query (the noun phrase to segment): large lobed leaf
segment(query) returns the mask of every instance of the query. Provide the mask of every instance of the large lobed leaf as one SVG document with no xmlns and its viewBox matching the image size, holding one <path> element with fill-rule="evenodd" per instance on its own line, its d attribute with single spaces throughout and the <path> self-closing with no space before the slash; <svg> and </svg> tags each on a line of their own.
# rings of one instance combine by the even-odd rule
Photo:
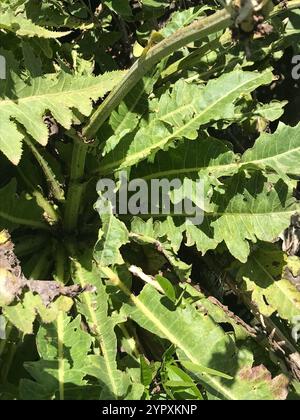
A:
<svg viewBox="0 0 300 420">
<path fill-rule="evenodd" d="M 258 171 L 253 171 L 250 176 L 242 171 L 225 181 L 223 186 L 215 189 L 210 201 L 210 210 L 205 212 L 203 223 L 199 225 L 195 225 L 176 215 L 161 216 L 157 222 L 160 226 L 157 230 L 157 238 L 166 235 L 176 250 L 180 242 L 179 236 L 186 232 L 186 242 L 188 246 L 196 245 L 197 249 L 203 254 L 210 250 L 215 248 L 224 241 L 231 254 L 242 262 L 246 262 L 250 252 L 250 242 L 254 243 L 258 240 L 270 242 L 276 239 L 289 224 L 292 215 L 300 210 L 300 204 L 293 196 L 293 190 L 276 176 L 272 178 L 265 177 Z"/>
<path fill-rule="evenodd" d="M 85 360 L 90 349 L 92 339 L 90 335 L 81 328 L 81 317 L 77 316 L 74 320 L 60 312 L 55 323 L 40 327 L 37 337 L 37 347 L 41 359 L 36 362 L 25 362 L 25 368 L 34 380 L 24 379 L 21 380 L 20 390 L 21 398 L 28 400 L 46 400 L 56 399 L 60 400 L 69 399 L 94 399 L 98 397 L 100 393 L 100 388 L 95 385 L 89 386 L 87 382 L 84 378 L 86 375 L 86 364 Z"/>
<path fill-rule="evenodd" d="M 117 341 L 114 329 L 115 325 L 112 318 L 108 312 L 108 296 L 106 288 L 102 282 L 100 272 L 95 268 L 91 270 L 87 270 L 77 262 L 75 262 L 75 276 L 78 283 L 83 287 L 87 284 L 92 284 L 97 288 L 97 292 L 92 295 L 85 294 L 80 300 L 78 304 L 79 311 L 86 319 L 90 330 L 96 341 L 94 354 L 89 355 L 86 359 L 85 364 L 87 372 L 98 380 L 102 389 L 100 399 L 117 399 L 122 396 L 125 396 L 129 383 L 129 379 L 124 372 L 120 371 L 117 366 Z"/>
<path fill-rule="evenodd" d="M 271 83 L 273 77 L 271 71 L 266 71 L 262 73 L 254 72 L 244 72 L 240 70 L 236 70 L 208 83 L 205 87 L 194 84 L 190 84 L 181 80 L 176 83 L 172 91 L 162 95 L 156 108 L 149 121 L 142 126 L 136 134 L 128 135 L 111 153 L 107 154 L 101 162 L 100 173 L 105 174 L 131 166 L 145 159 L 161 149 L 165 149 L 177 139 L 186 138 L 192 140 L 197 139 L 199 127 L 213 121 L 230 119 L 234 117 L 235 110 L 234 103 L 240 96 L 251 92 L 261 85 Z"/>
<path fill-rule="evenodd" d="M 140 177 L 146 180 L 165 178 L 180 178 L 189 177 L 194 179 L 200 176 L 209 176 L 213 175 L 216 178 L 233 175 L 242 168 L 255 168 L 263 170 L 267 172 L 275 172 L 282 177 L 286 178 L 286 174 L 293 176 L 299 176 L 299 165 L 300 147 L 299 124 L 295 127 L 287 126 L 281 122 L 277 129 L 273 134 L 263 133 L 256 141 L 253 147 L 245 152 L 242 156 L 232 151 L 226 143 L 212 137 L 208 137 L 203 134 L 196 140 L 192 142 L 186 140 L 174 148 L 169 149 L 166 153 L 163 151 L 158 152 L 153 162 L 142 162 L 133 170 L 132 177 Z"/>
<path fill-rule="evenodd" d="M 91 114 L 93 105 L 92 101 L 101 98 L 117 84 L 125 73 L 121 71 L 111 72 L 97 77 L 74 75 L 62 72 L 32 79 L 28 82 L 18 79 L 15 84 L 14 89 L 0 97 L 0 150 L 15 164 L 19 163 L 22 153 L 22 141 L 24 137 L 24 133 L 19 129 L 19 123 L 26 131 L 26 132 L 42 145 L 46 145 L 48 140 L 49 134 L 48 129 L 43 119 L 46 113 L 51 113 L 55 120 L 65 128 L 70 129 L 73 122 L 77 121 L 76 111 L 78 111 L 84 116 L 88 116 Z"/>
<path fill-rule="evenodd" d="M 197 377 L 207 387 L 210 399 L 240 400 L 245 399 L 286 399 L 288 380 L 282 375 L 273 379 L 269 371 L 263 366 L 252 368 L 253 359 L 250 354 L 242 351 L 240 355 L 233 340 L 223 331 L 221 327 L 205 314 L 199 312 L 190 305 L 177 306 L 165 296 L 160 295 L 152 286 L 146 285 L 137 297 L 130 292 L 120 278 L 108 269 L 102 269 L 108 278 L 129 297 L 129 303 L 124 305 L 122 311 L 145 329 L 156 335 L 169 341 L 177 348 L 179 357 L 183 364 L 188 361 L 192 364 L 195 375 L 195 366 L 200 373 Z M 232 361 L 228 365 L 228 360 Z"/>
</svg>

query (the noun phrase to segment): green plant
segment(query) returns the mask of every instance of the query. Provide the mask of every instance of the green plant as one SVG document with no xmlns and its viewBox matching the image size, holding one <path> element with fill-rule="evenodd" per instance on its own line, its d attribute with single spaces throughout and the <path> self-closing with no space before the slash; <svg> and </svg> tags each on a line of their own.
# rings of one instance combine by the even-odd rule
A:
<svg viewBox="0 0 300 420">
<path fill-rule="evenodd" d="M 0 65 L 6 64 L 6 71 L 0 68 L 0 229 L 0 399 L 229 399 L 299 399 L 300 361 L 297 324 L 300 313 L 298 195 L 300 142 L 298 117 L 285 111 L 297 85 L 290 77 L 289 59 L 300 39 L 299 1 L 292 0 L 275 6 L 272 1 L 214 2 L 152 0 L 134 1 L 63 1 L 5 0 L 0 2 Z M 186 194 L 194 206 L 199 198 L 193 192 L 198 179 L 202 179 L 204 220 L 201 224 L 193 224 L 182 214 L 117 215 L 112 211 L 98 211 L 96 185 L 100 178 L 121 182 L 125 172 L 129 180 L 179 180 L 191 189 L 173 191 L 173 204 Z M 143 206 L 138 197 L 130 196 L 137 206 Z"/>
</svg>

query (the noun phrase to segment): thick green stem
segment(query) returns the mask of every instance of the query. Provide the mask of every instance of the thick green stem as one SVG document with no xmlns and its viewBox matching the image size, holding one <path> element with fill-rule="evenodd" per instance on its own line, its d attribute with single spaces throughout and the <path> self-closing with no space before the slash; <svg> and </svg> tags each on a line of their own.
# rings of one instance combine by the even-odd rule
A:
<svg viewBox="0 0 300 420">
<path fill-rule="evenodd" d="M 21 333 L 19 332 L 16 337 L 12 338 L 12 334 L 14 329 L 13 323 L 12 325 L 8 320 L 6 328 L 6 338 L 0 341 L 0 356 L 1 360 L 0 373 L 0 381 L 3 385 L 7 382 L 7 378 L 10 372 L 11 366 L 17 349 L 20 344 L 21 340 Z"/>
<path fill-rule="evenodd" d="M 69 263 L 69 262 L 65 247 L 60 243 L 58 242 L 56 247 L 55 268 L 55 272 L 56 280 L 64 284 L 67 282 L 67 275 L 66 277 L 67 267 Z"/>
<path fill-rule="evenodd" d="M 56 322 L 57 328 L 58 356 L 58 372 L 59 394 L 59 399 L 64 401 L 65 397 L 65 381 L 66 383 L 65 372 L 66 368 L 65 363 L 65 351 L 64 340 L 65 336 L 64 323 L 64 318 L 65 316 L 63 311 L 60 311 L 57 318 Z M 65 270 L 66 256 L 63 248 L 58 245 L 56 252 L 56 263 L 55 274 L 56 280 L 64 284 L 65 282 Z"/>
<path fill-rule="evenodd" d="M 15 355 L 19 346 L 21 342 L 21 338 L 18 340 L 15 341 L 17 342 L 9 343 L 9 348 L 7 352 L 7 357 L 5 361 L 5 364 L 1 372 L 1 381 L 2 383 L 6 383 L 7 382 L 7 378 L 10 372 L 11 366 L 13 362 Z M 19 332 L 19 336 L 20 338 L 20 334 Z"/>
<path fill-rule="evenodd" d="M 119 85 L 114 89 L 93 114 L 89 122 L 83 130 L 83 136 L 91 140 L 111 113 L 120 103 L 127 94 L 152 67 L 164 58 L 188 44 L 205 37 L 211 34 L 227 28 L 231 23 L 231 14 L 226 10 L 222 10 L 217 12 L 210 16 L 200 19 L 188 26 L 177 31 L 173 34 L 151 48 L 146 55 L 140 58 L 131 68 Z"/>
<path fill-rule="evenodd" d="M 49 274 L 49 264 L 51 252 L 52 251 L 49 246 L 46 246 L 41 253 L 38 254 L 38 259 L 35 263 L 34 268 L 32 269 L 28 278 L 33 280 L 40 279 L 47 279 Z M 34 259 L 37 256 L 33 256 Z"/>
<path fill-rule="evenodd" d="M 4 351 L 9 339 L 11 333 L 13 328 L 13 326 L 8 320 L 6 327 L 6 338 L 0 341 L 0 358 L 3 355 Z"/>
<path fill-rule="evenodd" d="M 31 255 L 43 249 L 46 244 L 46 240 L 48 244 L 49 236 L 47 235 L 37 234 L 36 231 L 35 233 L 31 235 L 25 234 L 21 236 L 18 237 L 18 241 L 15 245 L 14 250 L 15 250 L 15 254 L 20 258 L 24 257 L 25 256 Z"/>
<path fill-rule="evenodd" d="M 64 221 L 64 226 L 67 232 L 73 232 L 77 227 L 78 218 L 80 209 L 81 199 L 84 187 L 82 182 L 82 178 L 84 174 L 85 164 L 88 146 L 82 142 L 74 140 L 73 152 L 72 154 L 71 169 L 70 182 L 68 191 L 67 196 Z"/>
</svg>

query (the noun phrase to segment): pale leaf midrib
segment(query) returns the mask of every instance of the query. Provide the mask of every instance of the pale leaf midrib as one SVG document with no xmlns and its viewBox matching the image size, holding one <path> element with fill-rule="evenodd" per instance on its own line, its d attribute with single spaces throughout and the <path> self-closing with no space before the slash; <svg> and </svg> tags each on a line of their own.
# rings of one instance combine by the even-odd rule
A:
<svg viewBox="0 0 300 420">
<path fill-rule="evenodd" d="M 245 161 L 241 160 L 240 165 L 247 164 L 259 164 L 265 161 L 272 160 L 277 160 L 276 158 L 280 156 L 282 156 L 290 154 L 294 154 L 299 151 L 300 151 L 300 146 L 292 149 L 287 150 L 283 152 L 279 153 L 275 155 L 267 156 L 263 158 L 251 160 L 252 161 Z"/>
<path fill-rule="evenodd" d="M 163 170 L 159 172 L 153 172 L 149 175 L 142 176 L 141 179 L 148 180 L 174 175 L 183 174 L 196 173 L 201 170 L 205 170 L 210 172 L 222 170 L 226 172 L 232 169 L 238 169 L 246 165 L 259 165 L 270 160 L 278 160 L 282 156 L 291 154 L 292 155 L 300 151 L 300 146 L 274 155 L 264 157 L 259 159 L 249 160 L 243 160 L 243 156 L 239 162 L 229 163 L 225 164 L 202 166 L 189 167 L 183 168 L 176 168 L 169 170 Z"/>
<path fill-rule="evenodd" d="M 65 378 L 65 370 L 64 349 L 64 327 L 63 312 L 59 312 L 57 319 L 57 328 L 58 350 L 58 374 L 59 392 L 60 400 L 64 400 Z"/>
<path fill-rule="evenodd" d="M 149 311 L 147 307 L 135 296 L 131 294 L 130 298 L 135 305 L 141 310 L 148 319 L 152 320 L 153 324 L 162 332 L 164 336 L 168 338 L 168 340 L 182 350 L 183 350 L 187 357 L 195 364 L 199 365 L 199 361 L 194 356 L 177 337 L 172 334 L 160 321 L 151 311 Z M 222 386 L 218 380 L 204 372 L 203 371 L 202 375 L 208 378 L 209 382 L 214 385 L 215 389 L 223 395 L 230 400 L 237 400 L 227 389 Z"/>
<path fill-rule="evenodd" d="M 78 95 L 91 91 L 91 98 L 93 98 L 97 91 L 98 86 L 106 91 L 105 86 L 106 85 L 111 82 L 114 86 L 113 78 L 114 80 L 114 74 L 110 80 L 101 76 L 107 75 L 105 72 L 104 75 L 92 78 L 88 81 L 92 83 L 80 88 L 73 86 L 73 89 L 65 91 L 63 89 L 57 92 L 45 92 L 42 94 L 34 94 L 34 92 L 29 96 L 22 97 L 15 100 L 8 98 L 4 99 L 0 98 L 0 107 L 10 104 L 18 105 L 27 102 L 40 101 L 42 97 L 47 99 L 53 97 L 57 97 L 57 95 L 60 99 L 62 95 L 67 96 L 74 95 L 74 94 Z M 66 79 L 53 81 L 53 85 L 50 86 L 50 80 L 45 79 L 45 82 L 49 83 L 49 89 L 53 89 L 59 86 L 63 88 Z M 22 90 L 30 87 L 25 84 L 22 86 Z M 42 78 L 38 78 L 38 82 L 40 85 L 43 81 Z M 39 87 L 33 87 L 33 89 L 39 90 Z M 74 84 L 74 81 L 70 82 Z M 80 79 L 80 84 L 82 81 Z M 99 96 L 98 94 L 95 96 Z"/>
<path fill-rule="evenodd" d="M 281 211 L 271 211 L 264 213 L 256 213 L 252 212 L 242 213 L 238 213 L 216 212 L 205 212 L 205 218 L 221 217 L 225 216 L 232 217 L 237 217 L 242 216 L 255 218 L 256 217 L 266 217 L 272 215 L 277 216 L 288 215 L 290 216 L 296 213 L 298 209 L 288 210 L 284 209 Z M 166 214 L 161 213 L 157 214 L 148 213 L 138 214 L 139 218 L 160 218 L 168 216 L 177 217 L 177 216 L 184 217 L 192 217 L 196 214 L 190 214 L 184 213 L 176 214 L 171 212 Z M 125 216 L 127 215 L 122 215 Z"/>
<path fill-rule="evenodd" d="M 152 144 L 141 152 L 132 153 L 128 156 L 110 164 L 102 167 L 100 170 L 101 173 L 106 173 L 109 169 L 118 170 L 122 164 L 126 162 L 126 166 L 131 166 L 131 162 L 135 162 L 139 155 L 144 156 L 146 150 L 146 156 L 148 156 L 151 151 L 156 149 L 160 149 L 164 145 L 168 143 L 172 138 L 177 138 L 180 134 L 180 133 L 200 119 L 215 106 L 236 91 L 238 91 L 243 88 L 243 86 L 253 83 L 255 79 L 251 79 L 244 82 L 228 92 L 217 100 L 213 102 L 195 117 L 190 119 L 188 122 L 178 129 L 174 131 L 171 135 L 161 140 L 155 144 Z M 174 111 L 171 113 L 163 117 L 165 118 L 169 115 L 173 115 Z M 192 105 L 190 103 L 184 106 L 187 107 Z M 261 77 L 264 75 L 260 74 L 259 76 Z M 178 112 L 178 110 L 175 111 Z"/>
<path fill-rule="evenodd" d="M 85 301 L 93 324 L 93 326 L 96 330 L 96 337 L 102 351 L 103 356 L 105 363 L 107 372 L 111 386 L 111 387 L 113 393 L 117 398 L 118 394 L 118 388 L 115 382 L 113 372 L 110 365 L 109 351 L 108 351 L 104 342 L 102 338 L 101 329 L 99 325 L 98 320 L 93 307 L 89 294 L 85 293 L 84 292 L 83 297 Z M 78 278 L 82 287 L 87 286 L 83 278 L 82 280 L 81 274 L 78 269 Z"/>
<path fill-rule="evenodd" d="M 181 349 L 192 362 L 199 365 L 199 362 L 189 350 L 185 348 L 185 344 L 175 337 L 155 316 L 140 300 L 139 298 L 132 294 L 117 276 L 108 268 L 103 267 L 102 270 L 110 279 L 114 283 L 122 289 L 128 296 L 132 301 L 135 306 L 139 308 L 144 315 L 153 322 L 154 325 L 167 337 L 170 342 L 174 344 Z M 223 387 L 219 381 L 215 378 L 211 376 L 206 373 L 201 374 L 208 379 L 209 383 L 213 385 L 218 392 L 219 392 L 229 400 L 236 400 L 237 398 L 227 389 Z"/>
<path fill-rule="evenodd" d="M 211 171 L 223 169 L 226 171 L 231 168 L 238 168 L 243 165 L 238 162 L 228 164 L 220 165 L 202 166 L 186 168 L 179 168 L 177 169 L 175 168 L 171 170 L 167 170 L 154 173 L 152 171 L 151 175 L 142 176 L 141 179 L 148 180 L 150 180 L 154 178 L 159 178 L 171 175 L 185 174 L 198 172 L 201 170 L 206 170 Z"/>
</svg>

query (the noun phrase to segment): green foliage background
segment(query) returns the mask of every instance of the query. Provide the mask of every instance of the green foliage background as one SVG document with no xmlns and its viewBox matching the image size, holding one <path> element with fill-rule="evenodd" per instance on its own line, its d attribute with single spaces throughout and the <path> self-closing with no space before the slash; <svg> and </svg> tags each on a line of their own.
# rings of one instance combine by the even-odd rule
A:
<svg viewBox="0 0 300 420">
<path fill-rule="evenodd" d="M 180 0 L 107 0 L 103 1 L 63 0 L 0 0 L 0 54 L 6 61 L 6 77 L 0 83 L 0 399 L 54 399 L 242 400 L 247 399 L 270 400 L 299 399 L 300 347 L 295 335 L 300 314 L 300 260 L 297 252 L 283 252 L 280 239 L 300 209 L 299 198 L 300 156 L 299 113 L 297 109 L 298 82 L 292 78 L 292 57 L 297 54 L 300 37 L 300 2 L 294 0 L 252 11 L 237 25 L 241 10 L 233 4 L 224 9 L 224 2 Z M 161 217 L 100 214 L 96 211 L 96 183 L 101 178 L 119 179 L 121 170 L 126 170 L 129 179 L 178 179 L 193 186 L 199 177 L 204 181 L 204 221 L 199 227 L 174 214 Z M 22 272 L 25 279 L 50 280 L 61 286 L 79 285 L 85 292 L 71 296 L 67 292 L 45 304 L 42 296 L 25 287 L 16 291 L 16 278 Z M 15 254 L 20 262 L 10 266 L 7 262 L 7 231 L 11 236 Z M 293 241 L 299 240 L 299 228 L 296 224 L 289 232 L 294 232 Z"/>
</svg>

